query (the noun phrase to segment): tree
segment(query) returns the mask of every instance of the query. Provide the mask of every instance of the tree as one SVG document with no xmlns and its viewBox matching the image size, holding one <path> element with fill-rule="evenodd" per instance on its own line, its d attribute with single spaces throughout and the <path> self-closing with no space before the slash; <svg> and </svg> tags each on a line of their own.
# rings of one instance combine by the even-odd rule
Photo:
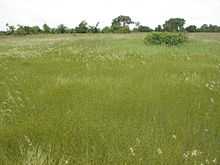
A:
<svg viewBox="0 0 220 165">
<path fill-rule="evenodd" d="M 162 32 L 163 30 L 161 26 L 162 25 L 158 25 L 155 29 L 156 32 Z"/>
<path fill-rule="evenodd" d="M 113 24 L 125 27 L 126 26 L 127 26 L 133 23 L 130 17 L 129 16 L 125 16 L 121 15 L 113 19 L 112 24 Z"/>
<path fill-rule="evenodd" d="M 7 22 L 6 26 L 7 28 L 7 34 L 13 34 L 15 31 L 15 27 L 11 25 L 10 26 Z"/>
<path fill-rule="evenodd" d="M 99 33 L 100 31 L 99 27 L 98 29 L 99 23 L 98 21 L 95 26 L 89 26 L 89 27 L 88 31 L 92 33 Z"/>
<path fill-rule="evenodd" d="M 58 25 L 58 26 L 56 30 L 57 33 L 65 33 L 67 28 L 67 27 L 62 24 Z"/>
<path fill-rule="evenodd" d="M 130 31 L 129 29 L 129 25 L 132 24 L 133 24 L 133 22 L 129 16 L 125 16 L 121 15 L 117 17 L 112 20 L 112 25 L 111 27 L 113 32 L 121 32 L 125 33 Z"/>
<path fill-rule="evenodd" d="M 168 32 L 180 32 L 184 31 L 184 28 L 185 20 L 181 18 L 172 18 L 168 20 L 168 22 L 167 20 L 163 26 L 164 30 Z"/>
<path fill-rule="evenodd" d="M 42 30 L 41 30 L 39 26 L 35 26 L 31 27 L 32 29 L 32 33 L 35 34 L 41 33 Z"/>
<path fill-rule="evenodd" d="M 219 27 L 216 25 L 214 25 L 210 24 L 209 27 L 209 32 L 218 32 L 219 31 Z"/>
<path fill-rule="evenodd" d="M 112 31 L 111 27 L 106 26 L 107 27 L 105 27 L 102 29 L 102 33 L 111 33 Z"/>
<path fill-rule="evenodd" d="M 210 24 L 211 25 L 203 24 L 199 29 L 198 31 L 201 32 L 220 32 L 220 27 L 219 26 Z"/>
<path fill-rule="evenodd" d="M 43 27 L 43 32 L 48 33 L 52 32 L 51 31 L 51 28 L 46 24 L 44 24 Z"/>
<path fill-rule="evenodd" d="M 143 26 L 142 25 L 138 26 L 138 30 L 137 28 L 138 32 L 152 32 L 153 31 L 150 27 L 146 26 Z"/>
<path fill-rule="evenodd" d="M 89 29 L 88 27 L 88 23 L 86 21 L 82 21 L 78 26 L 78 27 L 75 28 L 75 31 L 78 33 L 87 33 Z"/>
<path fill-rule="evenodd" d="M 207 24 L 203 24 L 200 28 L 199 31 L 202 32 L 208 32 L 209 30 L 209 26 Z"/>
<path fill-rule="evenodd" d="M 15 32 L 15 34 L 22 35 L 26 35 L 27 33 L 25 30 L 24 26 L 20 25 L 17 25 L 18 27 Z"/>
<path fill-rule="evenodd" d="M 191 25 L 187 27 L 184 29 L 188 32 L 197 32 L 197 27 L 195 25 Z"/>
</svg>

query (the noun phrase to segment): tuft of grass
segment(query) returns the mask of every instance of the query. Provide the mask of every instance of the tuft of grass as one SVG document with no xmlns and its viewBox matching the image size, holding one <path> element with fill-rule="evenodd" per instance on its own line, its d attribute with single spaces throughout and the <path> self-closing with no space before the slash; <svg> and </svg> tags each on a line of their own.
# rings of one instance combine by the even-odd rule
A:
<svg viewBox="0 0 220 165">
<path fill-rule="evenodd" d="M 43 35 L 17 37 L 11 36 L 0 38 L 0 165 L 25 165 L 34 164 L 38 165 L 75 164 L 81 165 L 139 164 L 167 164 L 171 165 L 208 164 L 219 164 L 220 147 L 219 143 L 220 135 L 220 46 L 220 34 L 189 34 L 189 42 L 177 47 L 158 46 L 150 45 L 146 46 L 143 42 L 145 34 L 132 34 L 111 34 Z"/>
</svg>

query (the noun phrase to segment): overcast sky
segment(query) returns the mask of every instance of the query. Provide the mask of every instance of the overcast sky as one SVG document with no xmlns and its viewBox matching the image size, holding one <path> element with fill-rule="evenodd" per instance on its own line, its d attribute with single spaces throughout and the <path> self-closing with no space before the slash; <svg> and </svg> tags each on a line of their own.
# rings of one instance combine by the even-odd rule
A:
<svg viewBox="0 0 220 165">
<path fill-rule="evenodd" d="M 142 25 L 147 25 L 153 28 L 159 24 L 163 24 L 166 19 L 176 17 L 180 17 L 186 19 L 186 25 L 195 24 L 199 26 L 204 23 L 220 25 L 220 0 L 107 0 L 37 0 L 0 0 L 0 29 L 4 28 L 6 23 L 15 25 L 19 24 L 26 25 L 40 25 L 46 23 L 53 27 L 61 23 L 71 27 L 78 25 L 81 20 L 85 20 L 92 25 L 99 21 L 101 26 L 110 25 L 112 18 L 113 18 L 119 15 L 128 15 L 135 21 L 139 21 Z"/>
</svg>

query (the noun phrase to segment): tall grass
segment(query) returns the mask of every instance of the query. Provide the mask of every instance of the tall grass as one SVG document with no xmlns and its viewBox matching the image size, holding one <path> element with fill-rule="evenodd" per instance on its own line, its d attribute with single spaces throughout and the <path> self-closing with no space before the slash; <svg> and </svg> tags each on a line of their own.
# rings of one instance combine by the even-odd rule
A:
<svg viewBox="0 0 220 165">
<path fill-rule="evenodd" d="M 137 164 L 170 165 L 219 164 L 220 158 L 220 40 L 220 34 L 196 35 L 190 35 L 190 41 L 182 45 L 175 47 L 145 45 L 143 41 L 145 34 L 100 34 L 94 35 L 87 34 L 83 35 L 45 35 L 18 37 L 9 36 L 0 39 L 0 165 L 51 165 L 76 164 L 80 165 Z"/>
</svg>

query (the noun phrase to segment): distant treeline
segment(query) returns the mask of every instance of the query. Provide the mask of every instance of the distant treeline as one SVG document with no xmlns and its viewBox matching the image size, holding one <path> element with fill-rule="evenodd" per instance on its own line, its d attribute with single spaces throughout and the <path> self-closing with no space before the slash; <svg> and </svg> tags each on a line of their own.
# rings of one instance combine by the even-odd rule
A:
<svg viewBox="0 0 220 165">
<path fill-rule="evenodd" d="M 46 24 L 43 25 L 42 28 L 38 26 L 29 26 L 19 25 L 15 26 L 7 24 L 6 23 L 7 30 L 3 32 L 0 33 L 10 35 L 12 34 L 23 35 L 31 34 L 48 33 L 54 34 L 59 33 L 119 33 L 140 32 L 150 32 L 154 31 L 159 32 L 209 32 L 220 32 L 220 26 L 214 25 L 209 25 L 205 24 L 200 27 L 194 26 L 196 25 L 191 25 L 187 27 L 184 27 L 186 21 L 184 19 L 180 18 L 172 18 L 168 20 L 162 25 L 158 25 L 155 29 L 151 29 L 150 27 L 143 25 L 142 25 L 138 22 L 134 22 L 129 16 L 125 16 L 121 15 L 112 20 L 112 22 L 111 26 L 107 26 L 103 28 L 99 28 L 99 21 L 96 25 L 90 26 L 86 21 L 82 21 L 77 27 L 73 28 L 69 28 L 67 27 L 63 24 L 61 24 L 55 28 L 51 28 Z M 136 28 L 130 29 L 129 25 L 130 25 L 134 23 L 135 27 Z"/>
</svg>

